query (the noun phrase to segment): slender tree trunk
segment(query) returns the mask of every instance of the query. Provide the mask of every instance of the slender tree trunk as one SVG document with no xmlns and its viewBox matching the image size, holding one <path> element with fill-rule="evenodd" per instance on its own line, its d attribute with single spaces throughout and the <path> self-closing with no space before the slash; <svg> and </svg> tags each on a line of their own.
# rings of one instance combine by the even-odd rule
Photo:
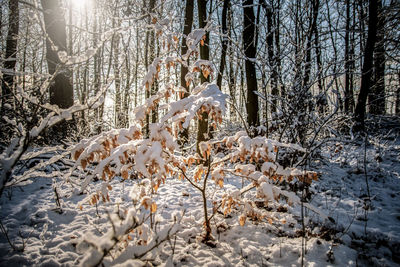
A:
<svg viewBox="0 0 400 267">
<path fill-rule="evenodd" d="M 134 54 L 136 54 L 135 61 L 135 70 L 134 74 L 135 84 L 135 92 L 134 103 L 134 107 L 138 106 L 137 105 L 138 95 L 138 77 L 139 59 L 139 54 L 138 52 Z M 139 42 L 140 40 L 139 33 L 139 27 L 137 27 L 136 30 L 136 47 L 138 50 L 139 46 Z"/>
<path fill-rule="evenodd" d="M 332 26 L 332 20 L 330 15 L 330 11 L 329 0 L 326 0 L 327 21 L 328 23 L 329 28 L 329 32 L 331 39 L 332 47 L 334 54 L 333 74 L 337 98 L 337 105 L 339 106 L 339 110 L 343 111 L 343 103 L 340 92 L 339 87 L 339 85 L 337 77 L 338 54 L 335 39 L 333 34 L 334 30 Z"/>
<path fill-rule="evenodd" d="M 72 0 L 69 5 L 69 10 L 68 8 L 69 14 L 69 18 L 68 35 L 68 54 L 69 56 L 73 56 L 73 31 L 72 8 Z M 88 28 L 88 21 L 87 10 L 87 6 L 85 6 L 86 25 Z M 71 69 L 70 82 L 73 87 L 73 72 Z"/>
<path fill-rule="evenodd" d="M 318 93 L 317 104 L 318 110 L 322 115 L 323 113 L 324 115 L 327 104 L 326 96 L 324 90 L 324 84 L 323 75 L 322 71 L 323 71 L 322 61 L 321 54 L 321 50 L 319 36 L 319 31 L 317 25 L 315 28 L 314 26 L 315 45 L 315 49 L 317 64 L 318 87 Z"/>
<path fill-rule="evenodd" d="M 229 81 L 228 83 L 229 91 L 233 105 L 237 106 L 236 89 L 236 80 L 237 76 L 235 76 L 235 72 L 233 64 L 234 60 L 234 54 L 233 47 L 231 39 L 229 39 L 228 41 L 228 45 L 229 67 Z M 228 36 L 231 36 L 231 34 L 233 23 L 232 11 L 230 7 L 228 10 Z M 236 118 L 236 114 L 235 107 L 232 107 L 230 112 L 231 118 L 234 122 Z M 238 73 L 238 70 L 236 70 L 236 73 Z"/>
<path fill-rule="evenodd" d="M 255 64 L 256 56 L 255 31 L 255 19 L 253 7 L 253 0 L 243 0 L 244 21 L 243 38 L 243 42 L 246 59 L 245 57 L 246 80 L 247 84 L 247 99 L 246 103 L 247 117 L 247 121 L 250 128 L 253 127 L 252 134 L 255 136 L 258 132 L 254 129 L 260 125 L 260 120 L 258 114 L 258 98 L 257 94 L 258 90 L 256 72 Z"/>
<path fill-rule="evenodd" d="M 208 113 L 204 111 L 198 121 L 197 142 L 197 146 L 196 151 L 200 154 L 199 146 L 200 142 L 209 140 L 210 136 L 208 124 Z M 204 28 L 207 23 L 207 0 L 197 0 L 198 11 L 199 27 Z M 205 40 L 204 45 L 200 46 L 200 58 L 204 60 L 209 60 L 209 34 L 207 31 Z M 210 221 L 207 214 L 207 204 L 205 201 L 204 210 L 205 221 L 204 223 L 205 231 L 205 235 L 204 239 L 207 240 L 211 239 L 211 228 Z M 206 78 L 201 72 L 201 83 L 207 82 L 209 81 L 209 77 Z M 206 193 L 205 187 L 207 176 L 204 181 L 203 201 Z"/>
<path fill-rule="evenodd" d="M 154 42 L 155 42 L 153 30 L 149 31 L 149 29 L 146 33 L 145 48 L 145 65 L 146 71 L 148 70 L 148 66 L 151 64 L 154 59 Z M 149 134 L 150 115 L 148 113 L 146 116 L 145 135 L 148 136 Z M 153 10 L 155 6 L 155 0 L 150 0 L 147 8 L 148 8 L 147 12 L 150 14 Z M 152 88 L 155 85 L 151 85 L 153 86 L 147 90 L 145 92 L 145 99 L 150 98 L 152 92 Z M 151 23 L 151 18 L 149 15 L 148 23 Z M 146 2 L 147 1 L 144 1 L 144 6 Z M 149 59 L 149 55 L 150 53 L 150 57 Z"/>
<path fill-rule="evenodd" d="M 373 83 L 368 99 L 369 101 L 369 110 L 371 114 L 380 115 L 385 114 L 385 58 L 384 35 L 385 19 L 382 6 L 382 0 L 378 0 L 377 9 L 378 18 L 377 19 L 377 32 L 375 48 L 374 54 Z"/>
<path fill-rule="evenodd" d="M 3 128 L 0 134 L 0 144 L 7 140 L 11 137 L 12 130 L 10 125 L 5 121 L 3 117 L 6 116 L 10 119 L 13 119 L 15 117 L 13 105 L 14 99 L 13 95 L 14 79 L 14 75 L 16 63 L 17 51 L 18 40 L 19 22 L 19 13 L 18 0 L 9 0 L 8 23 L 8 32 L 6 42 L 5 60 L 3 66 L 8 72 L 3 71 L 3 78 L 1 82 L 1 86 L 2 90 L 1 97 L 0 123 Z M 0 46 L 3 48 L 3 45 Z"/>
<path fill-rule="evenodd" d="M 188 48 L 186 44 L 186 39 L 187 35 L 189 35 L 191 31 L 193 22 L 193 18 L 194 0 L 187 0 L 186 2 L 185 13 L 184 25 L 182 41 L 181 46 L 181 55 L 185 55 L 187 52 Z M 180 79 L 180 83 L 181 87 L 185 88 L 186 92 L 184 93 L 183 98 L 188 97 L 190 91 L 189 87 L 186 83 L 185 77 L 188 72 L 188 68 L 182 64 L 181 67 Z M 188 142 L 189 134 L 189 129 L 188 128 L 184 129 L 180 132 L 180 144 L 183 145 L 187 143 Z M 188 60 L 186 63 L 189 64 Z"/>
<path fill-rule="evenodd" d="M 98 11 L 97 13 L 98 7 L 96 1 L 94 1 L 93 14 L 93 37 L 92 42 L 93 48 L 97 49 L 96 53 L 93 57 L 93 75 L 94 83 L 93 81 L 94 92 L 96 96 L 100 89 L 101 80 L 100 78 L 101 60 L 99 56 L 101 52 L 101 48 L 97 48 L 98 44 L 99 35 L 98 31 L 100 31 L 100 26 L 98 26 Z M 97 108 L 94 112 L 95 120 L 98 124 L 96 128 L 97 133 L 100 133 L 101 131 L 102 118 L 100 116 L 100 108 Z"/>
<path fill-rule="evenodd" d="M 267 21 L 267 35 L 266 39 L 267 43 L 268 60 L 271 71 L 271 87 L 272 103 L 271 112 L 277 112 L 277 106 L 278 102 L 277 100 L 279 96 L 278 79 L 278 75 L 276 57 L 280 55 L 275 55 L 274 40 L 274 34 L 276 36 L 276 30 L 274 22 L 274 16 L 272 8 L 272 0 L 271 2 L 271 6 L 267 6 L 265 0 L 260 1 L 266 13 Z"/>
<path fill-rule="evenodd" d="M 365 123 L 366 101 L 371 88 L 371 82 L 373 62 L 374 49 L 376 41 L 377 29 L 375 26 L 377 23 L 377 0 L 369 0 L 369 13 L 368 30 L 368 34 L 366 46 L 364 56 L 364 62 L 362 70 L 361 86 L 355 111 L 354 118 L 355 122 L 353 128 L 355 132 L 365 131 Z"/>
<path fill-rule="evenodd" d="M 226 63 L 226 57 L 228 41 L 227 30 L 227 13 L 229 8 L 230 2 L 230 0 L 224 0 L 224 2 L 222 12 L 222 24 L 221 22 L 222 28 L 222 46 L 221 57 L 220 66 L 217 79 L 217 85 L 221 90 L 222 82 L 222 78 L 224 71 Z"/>
<path fill-rule="evenodd" d="M 310 27 L 307 34 L 306 55 L 305 66 L 303 83 L 303 87 L 306 88 L 310 87 L 309 84 L 311 68 L 311 51 L 312 37 L 314 33 L 316 30 L 316 25 L 318 16 L 319 8 L 319 0 L 313 0 L 311 6 L 312 4 L 312 14 L 310 15 L 309 22 L 309 27 Z"/>
<path fill-rule="evenodd" d="M 4 115 L 10 116 L 12 101 L 13 103 L 13 93 L 14 77 L 15 75 L 11 72 L 15 71 L 17 51 L 18 40 L 19 22 L 19 13 L 18 0 L 9 0 L 9 19 L 8 17 L 9 24 L 7 37 L 6 42 L 6 49 L 5 54 L 4 69 L 8 70 L 11 73 L 3 72 L 2 91 L 1 121 Z"/>
<path fill-rule="evenodd" d="M 348 114 L 353 112 L 353 107 L 351 106 L 353 95 L 353 93 L 351 81 L 350 76 L 351 78 L 351 73 L 350 48 L 350 19 L 351 21 L 350 12 L 350 0 L 346 0 L 346 22 L 345 43 L 345 98 L 344 105 L 345 113 Z"/>
<path fill-rule="evenodd" d="M 199 154 L 199 146 L 200 142 L 204 141 L 209 140 L 210 136 L 208 124 L 208 113 L 204 111 L 198 121 L 197 142 L 197 151 Z M 198 11 L 199 25 L 200 28 L 204 28 L 207 23 L 207 10 L 206 8 L 207 4 L 207 0 L 197 0 Z M 203 46 L 200 46 L 200 58 L 205 60 L 209 60 L 209 34 L 207 31 L 205 41 Z M 209 78 L 205 78 L 201 72 L 201 83 L 209 81 Z"/>
<path fill-rule="evenodd" d="M 128 127 L 129 125 L 129 115 L 130 93 L 130 89 L 132 81 L 131 76 L 131 67 L 130 60 L 129 45 L 131 42 L 131 31 L 128 39 L 127 44 L 124 45 L 125 57 L 125 70 L 126 68 L 125 75 L 125 86 L 123 99 L 122 114 L 122 118 L 121 127 Z M 131 27 L 131 22 L 130 25 Z"/>
<path fill-rule="evenodd" d="M 278 78 L 279 79 L 278 86 L 278 91 L 280 88 L 280 95 L 282 99 L 282 104 L 281 102 L 282 108 L 285 104 L 284 100 L 286 96 L 286 95 L 284 82 L 283 82 L 281 70 L 282 70 L 281 65 L 281 59 L 280 38 L 280 27 L 281 23 L 280 18 L 280 11 L 281 7 L 280 0 L 277 0 L 277 5 L 275 11 L 273 12 L 274 18 L 274 24 L 276 28 L 275 33 L 275 39 L 276 55 L 276 59 Z M 280 87 L 279 85 L 280 82 Z"/>
<path fill-rule="evenodd" d="M 115 92 L 114 115 L 115 127 L 119 128 L 121 127 L 122 115 L 122 106 L 121 87 L 120 66 L 119 62 L 120 50 L 120 33 L 116 33 L 115 37 L 113 41 L 114 42 L 113 49 L 114 49 L 113 56 L 113 64 L 114 76 Z M 120 21 L 118 18 L 114 18 L 113 28 L 117 27 L 118 29 L 120 25 Z M 114 15 L 118 16 L 118 13 Z"/>
</svg>

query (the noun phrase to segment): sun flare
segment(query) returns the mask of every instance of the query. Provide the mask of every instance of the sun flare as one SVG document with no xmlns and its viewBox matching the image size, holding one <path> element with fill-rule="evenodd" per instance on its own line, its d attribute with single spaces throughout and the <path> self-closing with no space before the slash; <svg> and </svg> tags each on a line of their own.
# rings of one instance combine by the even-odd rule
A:
<svg viewBox="0 0 400 267">
<path fill-rule="evenodd" d="M 84 6 L 87 6 L 91 4 L 91 1 L 87 0 L 70 0 L 73 7 L 79 11 L 80 11 L 86 7 Z"/>
</svg>

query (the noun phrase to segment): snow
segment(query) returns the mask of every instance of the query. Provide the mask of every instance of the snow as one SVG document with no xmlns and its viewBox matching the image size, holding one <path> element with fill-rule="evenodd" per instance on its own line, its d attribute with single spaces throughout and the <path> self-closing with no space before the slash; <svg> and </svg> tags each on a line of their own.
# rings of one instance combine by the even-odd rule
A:
<svg viewBox="0 0 400 267">
<path fill-rule="evenodd" d="M 17 127 L 22 137 L 14 139 L 0 156 L 3 171 L 0 178 L 1 189 L 7 187 L 0 200 L 0 217 L 2 234 L 0 238 L 0 265 L 129 266 L 142 266 L 146 264 L 165 266 L 299 266 L 304 259 L 305 266 L 321 266 L 394 265 L 399 263 L 400 233 L 400 213 L 398 209 L 400 161 L 400 139 L 389 144 L 373 138 L 366 149 L 366 163 L 359 159 L 364 147 L 351 140 L 338 152 L 338 142 L 326 142 L 307 168 L 283 167 L 279 157 L 289 151 L 307 153 L 305 149 L 295 144 L 286 144 L 261 136 L 250 138 L 245 131 L 238 131 L 232 136 L 217 135 L 214 140 L 199 143 L 199 151 L 202 157 L 210 160 L 208 165 L 198 154 L 186 155 L 178 150 L 177 129 L 186 128 L 203 113 L 208 113 L 211 122 L 221 125 L 226 109 L 228 95 L 224 94 L 215 83 L 194 84 L 187 97 L 171 102 L 167 100 L 176 93 L 175 85 L 170 83 L 146 100 L 143 105 L 135 108 L 135 125 L 125 129 L 114 129 L 83 140 L 65 152 L 61 148 L 45 149 L 24 153 L 23 146 L 25 139 L 38 137 L 45 129 L 61 121 L 72 119 L 73 113 L 98 106 L 102 101 L 103 90 L 87 105 L 77 105 L 65 110 L 46 104 L 41 107 L 49 111 L 48 115 L 40 120 L 37 126 L 28 131 L 15 121 L 7 121 Z M 206 78 L 214 72 L 212 61 L 194 59 L 189 67 L 187 61 L 191 55 L 197 55 L 211 26 L 210 22 L 204 29 L 195 29 L 186 38 L 188 50 L 182 57 L 170 56 L 154 59 L 142 81 L 143 87 L 149 91 L 165 64 L 167 70 L 178 62 L 189 68 L 185 80 L 189 86 L 200 71 Z M 178 38 L 168 30 L 172 17 L 159 20 L 153 18 L 151 27 L 158 33 L 164 32 L 161 54 L 168 53 L 171 46 L 177 48 Z M 68 65 L 85 61 L 96 54 L 98 47 L 88 49 L 82 56 L 69 57 L 65 51 L 57 51 L 61 61 Z M 144 139 L 141 132 L 145 117 L 158 105 L 162 115 L 157 123 L 149 124 L 149 137 Z M 6 171 L 11 170 L 21 154 L 23 174 L 13 173 L 11 181 L 6 180 Z M 204 208 L 209 214 L 212 240 L 204 241 Z M 45 154 L 54 155 L 47 160 L 39 161 L 35 166 L 25 167 L 29 159 Z M 22 91 L 22 96 L 32 103 L 39 102 Z M 101 37 L 108 40 L 115 33 L 108 31 Z M 212 149 L 219 145 L 223 152 L 218 153 Z M 367 193 L 365 178 L 369 181 L 370 189 Z M 11 238 L 14 250 L 7 242 L 7 237 Z M 74 163 L 63 161 L 69 155 Z M 309 185 L 310 189 L 298 189 L 305 184 Z M 265 128 L 259 127 L 258 132 L 264 132 Z"/>
<path fill-rule="evenodd" d="M 347 144 L 339 153 L 335 153 L 335 144 L 328 144 L 323 149 L 324 160 L 313 160 L 312 167 L 321 174 L 319 181 L 312 183 L 311 189 L 314 193 L 310 204 L 304 203 L 306 210 L 305 219 L 308 236 L 306 245 L 307 253 L 304 259 L 306 266 L 348 266 L 365 265 L 396 266 L 396 247 L 400 242 L 400 226 L 398 206 L 400 170 L 398 150 L 400 145 L 397 141 L 378 150 L 376 145 L 367 146 L 367 164 L 370 189 L 372 196 L 371 209 L 364 221 L 364 212 L 365 180 L 362 161 L 363 147 Z M 139 259 L 133 259 L 131 255 L 141 255 L 168 235 L 176 236 L 176 240 L 162 242 L 154 252 L 146 254 L 145 258 L 152 259 L 155 264 L 175 266 L 299 266 L 301 262 L 301 228 L 300 205 L 288 206 L 284 200 L 268 202 L 268 209 L 257 208 L 268 216 L 261 222 L 255 223 L 248 218 L 243 226 L 239 225 L 240 210 L 233 208 L 231 216 L 216 215 L 212 220 L 213 235 L 216 240 L 215 249 L 199 241 L 197 237 L 202 231 L 202 217 L 201 194 L 186 181 L 167 179 L 149 201 L 157 203 L 157 235 L 145 226 L 142 230 L 142 237 L 150 240 L 144 245 L 136 245 L 131 241 L 116 261 L 109 257 L 104 258 L 105 266 L 121 264 L 125 266 L 140 266 L 144 263 Z M 114 221 L 116 234 L 122 236 L 132 223 L 133 218 L 145 210 L 132 209 L 131 197 L 136 197 L 143 186 L 138 183 L 151 184 L 151 180 L 130 180 L 114 179 L 108 183 L 114 188 L 109 192 L 111 201 L 97 206 L 84 204 L 82 210 L 76 207 L 86 196 L 73 194 L 70 186 L 60 178 L 36 178 L 33 183 L 17 188 L 8 188 L 0 200 L 0 218 L 12 241 L 20 248 L 25 241 L 25 252 L 13 252 L 2 234 L 0 238 L 0 265 L 84 265 L 96 262 L 103 255 L 101 251 L 84 242 L 85 239 L 103 249 L 112 246 L 111 239 L 103 238 L 112 234 L 110 218 Z M 272 200 L 277 192 L 285 194 L 292 202 L 299 202 L 299 197 L 293 193 L 285 193 L 272 183 L 261 172 L 254 172 L 254 178 L 258 177 L 261 184 L 262 193 Z M 224 181 L 224 188 L 210 186 L 208 194 L 225 194 L 240 198 L 239 181 L 228 175 Z M 53 187 L 57 188 L 61 198 L 62 215 L 57 212 Z M 312 206 L 317 207 L 314 211 L 324 213 L 334 219 L 334 223 L 313 212 Z M 215 169 L 211 175 L 219 179 L 220 169 Z M 94 190 L 99 181 L 88 185 L 88 190 Z M 384 159 L 381 163 L 375 160 L 377 153 Z M 182 218 L 179 225 L 174 223 L 176 217 Z M 255 208 L 246 205 L 247 213 Z M 122 221 L 117 215 L 118 210 L 123 216 Z M 252 168 L 243 164 L 240 169 Z M 282 206 L 288 211 L 278 211 Z M 328 236 L 341 242 L 333 242 Z M 363 232 L 366 224 L 367 235 Z M 40 155 L 37 151 L 30 154 Z M 272 218 L 272 224 L 266 218 Z M 131 131 L 126 129 L 125 134 Z"/>
</svg>

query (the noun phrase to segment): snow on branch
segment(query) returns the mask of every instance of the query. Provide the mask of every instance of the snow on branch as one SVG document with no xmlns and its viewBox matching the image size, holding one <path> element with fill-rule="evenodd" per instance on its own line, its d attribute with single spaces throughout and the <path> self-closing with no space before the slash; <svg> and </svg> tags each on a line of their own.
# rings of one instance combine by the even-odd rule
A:
<svg viewBox="0 0 400 267">
<path fill-rule="evenodd" d="M 14 168 L 30 145 L 32 141 L 36 138 L 45 130 L 63 121 L 72 119 L 73 114 L 82 111 L 100 106 L 104 100 L 103 94 L 109 85 L 107 85 L 94 97 L 88 100 L 88 103 L 84 105 L 80 104 L 77 104 L 67 109 L 61 109 L 55 108 L 44 118 L 40 121 L 38 125 L 28 130 L 23 127 L 22 124 L 18 124 L 17 131 L 18 129 L 19 137 L 13 138 L 10 144 L 3 152 L 0 156 L 0 162 L 2 166 L 2 169 L 0 173 L 0 197 L 6 185 L 12 178 Z M 25 181 L 27 176 L 18 176 L 16 181 Z M 26 173 L 31 177 L 34 173 L 34 171 Z M 53 161 L 50 160 L 45 163 L 41 167 L 48 163 Z M 12 184 L 15 185 L 14 181 Z"/>
</svg>

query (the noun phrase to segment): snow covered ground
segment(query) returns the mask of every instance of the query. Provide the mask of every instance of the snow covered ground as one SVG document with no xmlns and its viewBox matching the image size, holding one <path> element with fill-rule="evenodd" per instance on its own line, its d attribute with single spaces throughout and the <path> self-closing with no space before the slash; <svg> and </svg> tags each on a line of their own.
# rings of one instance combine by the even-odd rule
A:
<svg viewBox="0 0 400 267">
<path fill-rule="evenodd" d="M 364 143 L 355 145 L 350 142 L 339 145 L 331 143 L 323 147 L 320 158 L 311 163 L 311 168 L 321 174 L 320 179 L 312 185 L 311 203 L 325 212 L 334 222 L 324 221 L 316 214 L 311 211 L 306 212 L 305 222 L 306 242 L 305 266 L 398 266 L 400 262 L 400 140 L 386 140 L 370 139 L 366 148 L 366 162 L 364 162 Z M 215 241 L 210 246 L 200 242 L 198 236 L 202 233 L 203 213 L 200 193 L 186 182 L 171 179 L 160 187 L 155 198 L 158 206 L 156 220 L 159 229 L 172 222 L 173 214 L 179 214 L 185 211 L 178 234 L 173 237 L 151 255 L 152 259 L 147 264 L 175 266 L 301 266 L 302 237 L 301 210 L 299 206 L 289 206 L 283 201 L 263 207 L 274 220 L 271 225 L 268 221 L 259 223 L 249 221 L 243 226 L 239 225 L 238 214 L 234 212 L 225 219 L 222 214 L 217 214 L 212 220 L 213 234 Z M 112 181 L 111 202 L 94 206 L 85 205 L 81 211 L 77 203 L 86 196 L 72 194 L 70 187 L 61 180 L 38 178 L 32 184 L 6 191 L 0 201 L 0 219 L 16 249 L 24 247 L 22 252 L 15 251 L 10 247 L 4 234 L 0 234 L 0 266 L 76 266 L 82 261 L 86 250 L 84 246 L 77 245 L 84 235 L 89 232 L 99 235 L 111 227 L 107 214 L 118 209 L 122 210 L 130 205 L 129 196 L 130 187 L 138 180 L 128 180 L 124 182 L 117 178 Z M 224 190 L 229 190 L 240 182 L 226 180 Z M 57 207 L 54 184 L 61 199 L 62 214 Z M 369 202 L 365 175 L 367 175 L 372 202 Z M 104 263 L 111 263 L 112 259 L 108 256 Z"/>
</svg>

